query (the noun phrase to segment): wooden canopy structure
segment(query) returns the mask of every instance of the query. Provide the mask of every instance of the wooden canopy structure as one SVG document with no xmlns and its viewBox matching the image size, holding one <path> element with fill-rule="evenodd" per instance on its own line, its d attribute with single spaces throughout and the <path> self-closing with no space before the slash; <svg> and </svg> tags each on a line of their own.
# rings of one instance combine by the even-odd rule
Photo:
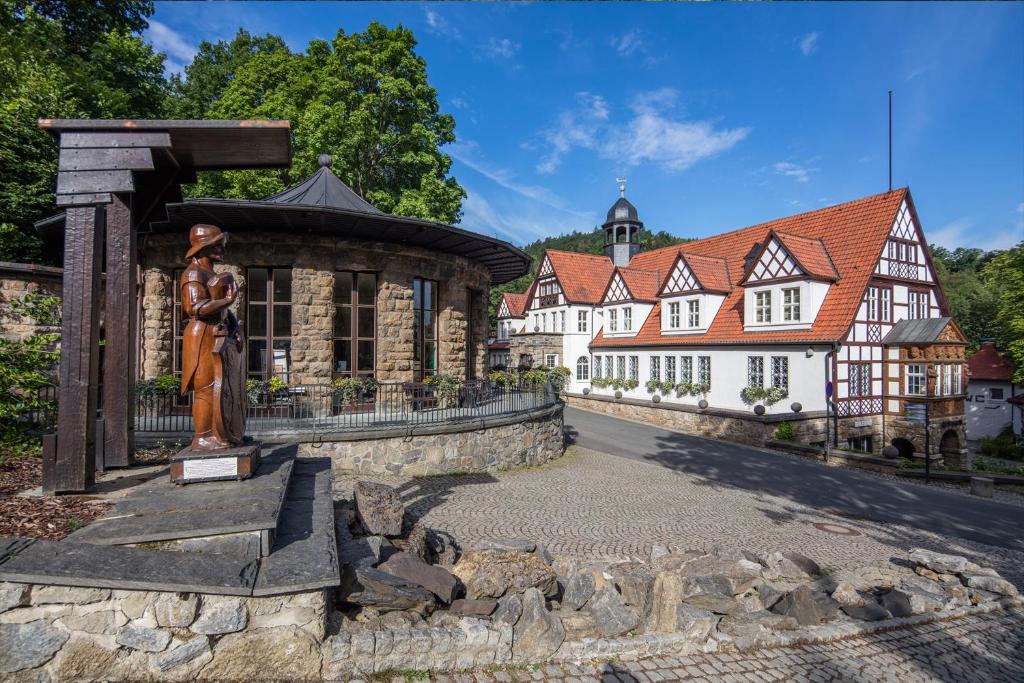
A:
<svg viewBox="0 0 1024 683">
<path fill-rule="evenodd" d="M 289 167 L 291 156 L 290 124 L 286 121 L 130 120 L 42 119 L 38 125 L 52 134 L 59 144 L 56 204 L 65 208 L 63 306 L 57 433 L 44 439 L 43 488 L 48 493 L 83 492 L 94 484 L 98 449 L 106 466 L 127 466 L 134 447 L 134 384 L 132 380 L 135 325 L 136 234 L 140 225 L 167 220 L 166 203 L 182 201 L 181 184 L 195 181 L 197 171 Z M 99 380 L 99 326 L 104 320 L 103 421 L 96 421 Z M 100 276 L 106 270 L 105 311 L 101 311 Z"/>
</svg>

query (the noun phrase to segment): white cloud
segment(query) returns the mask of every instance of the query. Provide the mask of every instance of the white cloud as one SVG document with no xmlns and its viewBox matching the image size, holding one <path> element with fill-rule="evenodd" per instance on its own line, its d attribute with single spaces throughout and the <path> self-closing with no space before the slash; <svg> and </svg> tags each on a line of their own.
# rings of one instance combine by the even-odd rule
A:
<svg viewBox="0 0 1024 683">
<path fill-rule="evenodd" d="M 529 201 L 511 197 L 487 197 L 477 189 L 466 185 L 467 197 L 463 204 L 463 218 L 460 225 L 465 228 L 485 233 L 495 234 L 516 244 L 522 245 L 547 236 L 562 234 L 576 230 L 586 229 L 594 225 L 594 217 L 587 221 L 557 213 Z"/>
<path fill-rule="evenodd" d="M 988 250 L 1009 249 L 1016 245 L 1021 239 L 1021 227 L 1018 222 L 1016 229 L 1008 226 L 1002 229 L 995 227 L 981 229 L 978 220 L 970 216 L 966 216 L 951 221 L 937 230 L 931 231 L 927 234 L 927 242 L 951 249 L 958 247 L 977 248 Z"/>
<path fill-rule="evenodd" d="M 506 38 L 497 39 L 492 36 L 483 47 L 484 54 L 492 58 L 509 59 L 513 58 L 520 50 L 521 44 Z"/>
<path fill-rule="evenodd" d="M 621 56 L 628 56 L 638 51 L 644 49 L 644 43 L 639 30 L 635 29 L 620 36 L 613 36 L 610 40 L 610 44 Z"/>
<path fill-rule="evenodd" d="M 819 32 L 811 32 L 801 37 L 798 42 L 799 48 L 801 52 L 804 56 L 809 56 L 814 53 L 817 49 L 820 36 Z"/>
<path fill-rule="evenodd" d="M 806 183 L 810 181 L 810 174 L 817 172 L 820 169 L 804 166 L 790 162 L 776 162 L 772 167 L 776 173 L 788 177 L 794 178 L 797 182 Z"/>
<path fill-rule="evenodd" d="M 559 113 L 556 124 L 541 134 L 549 149 L 536 165 L 540 173 L 550 173 L 557 169 L 563 157 L 574 148 L 594 150 L 600 157 L 616 161 L 625 166 L 633 166 L 647 162 L 656 163 L 671 171 L 683 171 L 699 161 L 731 148 L 749 134 L 750 128 L 716 129 L 712 121 L 689 121 L 672 113 L 679 95 L 673 88 L 638 93 L 629 104 L 630 118 L 623 122 L 613 122 L 609 106 L 602 96 L 585 93 L 577 94 L 577 107 Z"/>
<path fill-rule="evenodd" d="M 166 69 L 173 73 L 179 73 L 183 71 L 186 65 L 190 64 L 196 53 L 196 48 L 185 40 L 183 36 L 165 24 L 155 20 L 150 19 L 148 28 L 145 33 L 155 50 L 166 55 Z"/>
<path fill-rule="evenodd" d="M 1024 213 L 1024 202 L 1021 202 L 1017 207 L 1017 209 L 1016 209 L 1018 213 Z"/>
<path fill-rule="evenodd" d="M 429 7 L 424 7 L 424 15 L 429 31 L 435 34 L 457 39 L 461 37 L 460 31 L 444 18 L 441 14 Z"/>
</svg>

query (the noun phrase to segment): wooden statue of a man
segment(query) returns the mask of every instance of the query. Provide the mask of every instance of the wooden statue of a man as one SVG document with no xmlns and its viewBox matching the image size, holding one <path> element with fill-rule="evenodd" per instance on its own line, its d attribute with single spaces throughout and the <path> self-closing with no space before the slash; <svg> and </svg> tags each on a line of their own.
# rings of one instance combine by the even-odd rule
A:
<svg viewBox="0 0 1024 683">
<path fill-rule="evenodd" d="M 238 290 L 232 274 L 217 274 L 212 267 L 222 260 L 228 235 L 213 225 L 195 224 L 189 232 L 190 248 L 186 255 L 189 262 L 179 281 L 183 313 L 189 319 L 183 335 L 181 394 L 193 390 L 192 413 L 195 432 L 191 444 L 191 451 L 211 451 L 237 446 L 242 443 L 245 427 L 245 410 L 244 369 L 242 363 L 243 338 L 236 318 L 229 308 L 236 300 Z"/>
</svg>

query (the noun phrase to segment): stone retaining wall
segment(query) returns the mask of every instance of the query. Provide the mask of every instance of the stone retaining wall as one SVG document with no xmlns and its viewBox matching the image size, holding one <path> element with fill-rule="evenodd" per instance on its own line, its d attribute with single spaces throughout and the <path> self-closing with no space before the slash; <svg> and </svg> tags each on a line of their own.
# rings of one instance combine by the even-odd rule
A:
<svg viewBox="0 0 1024 683">
<path fill-rule="evenodd" d="M 0 337 L 18 341 L 39 333 L 59 331 L 60 329 L 37 325 L 34 321 L 15 316 L 11 311 L 11 303 L 22 298 L 31 293 L 60 297 L 62 284 L 62 269 L 58 268 L 31 264 L 0 262 Z"/>
<path fill-rule="evenodd" d="M 564 452 L 563 406 L 558 404 L 552 407 L 499 419 L 488 419 L 483 429 L 480 422 L 422 428 L 415 435 L 399 434 L 389 436 L 371 432 L 358 435 L 330 435 L 323 438 L 338 439 L 315 444 L 300 443 L 301 455 L 330 456 L 335 470 L 369 474 L 396 474 L 406 476 L 420 476 L 472 472 L 497 471 L 542 464 L 561 457 Z"/>
</svg>

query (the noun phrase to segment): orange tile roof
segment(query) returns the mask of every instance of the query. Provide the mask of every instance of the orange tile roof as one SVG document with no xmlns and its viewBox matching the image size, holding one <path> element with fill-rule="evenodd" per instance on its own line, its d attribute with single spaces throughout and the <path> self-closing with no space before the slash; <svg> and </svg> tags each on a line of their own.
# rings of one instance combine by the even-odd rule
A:
<svg viewBox="0 0 1024 683">
<path fill-rule="evenodd" d="M 1013 369 L 1013 365 L 996 349 L 994 342 L 984 342 L 979 350 L 972 354 L 968 359 L 968 365 L 970 373 L 970 379 L 985 381 L 1011 381 Z"/>
<path fill-rule="evenodd" d="M 908 189 L 904 188 L 809 212 L 787 217 L 687 243 L 684 247 L 674 246 L 636 255 L 629 266 L 666 273 L 681 250 L 701 256 L 724 258 L 731 274 L 743 274 L 744 258 L 755 243 L 763 243 L 770 231 L 821 242 L 830 255 L 840 279 L 832 285 L 810 330 L 743 332 L 743 288 L 736 287 L 727 296 L 706 334 L 663 337 L 660 332 L 660 303 L 654 310 L 636 336 L 605 339 L 602 330 L 591 344 L 598 347 L 653 345 L 697 345 L 711 343 L 792 342 L 829 342 L 843 339 L 847 333 L 900 205 L 904 198 L 912 205 Z"/>
<path fill-rule="evenodd" d="M 503 299 L 509 311 L 510 317 L 525 317 L 525 311 L 528 299 L 527 293 L 517 293 L 507 292 L 503 294 Z"/>
<path fill-rule="evenodd" d="M 681 256 L 705 291 L 728 293 L 732 290 L 732 282 L 727 261 L 721 257 L 712 257 L 689 253 L 684 250 Z"/>
<path fill-rule="evenodd" d="M 614 277 L 614 272 L 619 272 L 634 301 L 657 302 L 660 282 L 659 274 L 655 272 L 640 270 L 630 267 L 617 267 L 610 278 L 605 291 L 610 287 Z"/>
<path fill-rule="evenodd" d="M 828 252 L 820 238 L 812 238 L 773 231 L 773 234 L 806 273 L 813 278 L 819 278 L 833 280 L 838 279 L 838 275 Z"/>
<path fill-rule="evenodd" d="M 554 250 L 546 250 L 545 254 L 549 259 L 553 270 L 561 286 L 564 295 L 570 303 L 598 304 L 601 300 L 615 266 L 608 257 Z"/>
</svg>

